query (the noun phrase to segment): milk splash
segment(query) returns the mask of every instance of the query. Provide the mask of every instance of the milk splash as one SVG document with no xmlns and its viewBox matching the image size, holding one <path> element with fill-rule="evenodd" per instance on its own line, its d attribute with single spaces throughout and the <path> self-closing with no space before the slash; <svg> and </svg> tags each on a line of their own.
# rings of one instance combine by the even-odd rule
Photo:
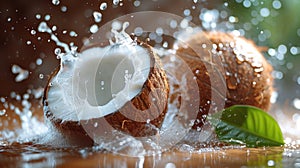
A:
<svg viewBox="0 0 300 168">
<path fill-rule="evenodd" d="M 178 101 L 168 102 L 168 111 L 161 129 L 160 130 L 159 136 L 152 136 L 139 138 L 130 136 L 118 131 L 113 131 L 112 137 L 103 136 L 95 139 L 100 147 L 113 152 L 125 155 L 135 156 L 152 155 L 158 154 L 171 148 L 186 136 L 194 122 L 197 114 L 185 114 L 184 110 L 177 108 Z M 149 34 L 149 40 L 154 40 L 161 44 L 161 40 L 155 40 L 156 37 L 160 39 L 163 34 L 166 34 L 176 38 L 180 38 L 178 33 L 187 28 L 189 22 L 186 20 L 184 25 L 178 29 L 174 27 L 172 31 L 166 31 L 170 25 L 168 22 L 160 22 L 159 20 L 168 20 L 172 19 L 171 22 L 179 22 L 185 19 L 178 16 L 162 12 L 150 12 L 138 12 L 123 16 L 110 22 L 99 28 L 97 33 L 93 33 L 92 37 L 85 41 L 84 51 L 85 46 L 102 45 L 108 41 L 110 45 L 120 44 L 124 45 L 136 43 L 136 38 L 132 39 L 128 33 L 125 30 L 129 28 L 131 32 L 133 28 L 138 27 L 134 24 L 139 24 L 135 20 L 157 17 L 158 21 L 159 22 L 151 24 L 145 23 L 139 26 L 144 28 L 140 31 L 140 36 L 144 32 Z M 61 64 L 60 69 L 54 82 L 64 88 L 64 92 L 68 90 L 70 86 L 64 84 L 64 80 L 68 80 L 67 76 L 71 76 L 73 66 L 74 62 L 78 59 L 77 55 L 80 54 L 75 50 L 70 49 L 68 45 L 60 41 L 45 22 L 41 22 L 38 30 L 49 34 L 52 40 L 56 42 L 56 44 L 64 49 L 65 53 L 61 52 L 58 48 L 55 52 L 61 60 Z M 174 67 L 167 67 L 171 64 L 166 64 L 165 67 L 170 79 L 171 91 L 175 91 L 172 85 L 180 85 L 181 88 L 186 86 L 180 82 L 183 79 L 176 79 L 175 71 L 173 71 Z M 186 106 L 191 105 L 198 109 L 198 105 L 189 104 L 189 96 L 185 94 L 186 90 L 182 88 L 176 91 L 185 95 L 180 102 Z M 193 73 L 188 66 L 183 61 L 177 60 L 177 62 L 187 69 L 185 77 L 194 77 Z M 157 51 L 162 55 L 170 55 L 174 54 L 174 51 L 165 50 L 161 47 L 157 47 L 154 52 Z M 193 136 L 202 136 L 202 141 L 206 140 L 210 137 L 211 131 L 207 132 L 203 131 L 201 135 L 199 134 Z M 64 145 L 68 143 L 60 136 L 61 142 L 55 141 L 55 145 Z M 47 137 L 41 140 L 48 143 L 54 141 L 47 136 Z M 107 40 L 100 38 L 107 34 L 110 34 Z M 190 26 L 185 33 L 192 33 Z M 63 99 L 70 99 L 66 93 Z M 167 47 L 167 42 L 164 42 L 162 46 Z M 99 126 L 99 123 L 95 123 L 95 127 Z M 194 86 L 197 87 L 197 83 L 193 83 Z M 70 108 L 74 106 L 71 103 Z M 111 29 L 107 29 L 107 27 L 111 27 Z M 133 25 L 129 26 L 131 22 Z M 197 111 L 195 108 L 193 111 Z M 198 137 L 197 140 L 201 139 Z"/>
<path fill-rule="evenodd" d="M 129 27 L 129 22 L 124 22 L 122 26 L 122 30 L 119 32 L 115 29 L 117 28 L 112 27 L 111 31 L 113 35 L 113 37 L 109 40 L 110 44 L 110 45 L 119 44 L 129 44 L 133 42 L 133 41 L 129 34 L 127 34 L 125 30 Z"/>
<path fill-rule="evenodd" d="M 5 121 L 3 119 L 0 125 L 3 127 L 9 127 L 7 128 L 13 127 L 13 130 L 7 129 L 0 131 L 0 144 L 9 144 L 15 142 L 30 142 L 37 136 L 47 132 L 48 128 L 40 120 L 37 113 L 41 113 L 36 106 L 37 102 L 35 102 L 31 99 L 37 100 L 42 98 L 43 88 L 38 88 L 36 89 L 28 89 L 27 92 L 22 95 L 12 91 L 10 95 L 10 101 L 6 100 L 7 99 L 1 96 L 1 102 L 3 105 L 4 109 L 0 110 L 0 117 L 5 117 Z"/>
<path fill-rule="evenodd" d="M 1 96 L 1 104 L 3 105 L 3 109 L 0 110 L 0 116 L 7 117 L 0 125 L 3 127 L 14 127 L 14 130 L 6 129 L 0 132 L 1 138 L 0 140 L 2 144 L 17 142 L 33 142 L 53 131 L 47 127 L 38 113 L 42 113 L 40 105 L 44 90 L 45 89 L 40 87 L 38 88 L 31 88 L 27 90 L 27 92 L 22 95 L 13 91 L 10 93 L 9 101 L 5 98 Z M 58 38 L 53 32 L 51 28 L 47 25 L 46 21 L 50 19 L 49 17 L 45 17 L 45 21 L 42 21 L 39 25 L 37 31 L 43 33 L 47 33 L 51 36 L 51 40 L 55 42 L 58 47 L 62 47 L 65 51 L 65 53 L 61 53 L 60 48 L 55 49 L 55 53 L 60 60 L 61 58 L 61 67 L 65 67 L 67 63 L 76 59 L 77 53 L 77 47 L 72 44 L 69 46 L 68 44 L 61 42 Z M 28 78 L 30 74 L 29 70 L 23 69 L 18 64 L 14 64 L 11 69 L 11 73 L 16 74 L 15 81 L 18 82 L 22 82 Z M 42 65 L 42 59 L 40 58 L 36 60 L 34 67 Z M 39 78 L 43 80 L 44 75 L 40 73 Z M 31 30 L 31 34 L 36 34 L 36 30 Z M 40 18 L 40 15 L 36 15 L 37 19 Z M 56 138 L 53 136 L 52 140 Z"/>
</svg>

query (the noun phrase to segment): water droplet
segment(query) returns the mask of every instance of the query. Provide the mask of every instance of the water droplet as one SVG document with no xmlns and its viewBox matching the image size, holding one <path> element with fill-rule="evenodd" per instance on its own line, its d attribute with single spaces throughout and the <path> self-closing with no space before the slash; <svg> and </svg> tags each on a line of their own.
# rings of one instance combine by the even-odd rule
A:
<svg viewBox="0 0 300 168">
<path fill-rule="evenodd" d="M 112 29 L 115 30 L 120 30 L 122 27 L 122 25 L 120 21 L 113 21 L 112 25 Z"/>
<path fill-rule="evenodd" d="M 41 32 L 47 32 L 51 31 L 48 26 L 46 22 L 41 22 L 38 27 L 38 31 Z"/>
<path fill-rule="evenodd" d="M 289 70 L 293 69 L 294 66 L 292 62 L 287 62 L 286 66 L 288 70 L 289 68 Z"/>
<path fill-rule="evenodd" d="M 282 6 L 280 1 L 278 0 L 274 0 L 272 4 L 273 8 L 276 9 L 280 9 L 281 7 Z"/>
<path fill-rule="evenodd" d="M 287 52 L 287 47 L 284 45 L 282 44 L 278 46 L 278 52 L 282 54 L 286 54 Z"/>
<path fill-rule="evenodd" d="M 29 71 L 22 69 L 21 67 L 17 65 L 13 65 L 11 70 L 13 74 L 19 74 L 15 77 L 15 81 L 17 82 L 20 82 L 28 78 L 29 74 Z"/>
<path fill-rule="evenodd" d="M 140 27 L 136 27 L 134 30 L 134 34 L 137 36 L 141 36 L 143 33 L 143 29 Z"/>
<path fill-rule="evenodd" d="M 164 30 L 160 27 L 156 28 L 156 31 L 155 31 L 157 35 L 161 36 L 162 35 L 163 35 Z"/>
<path fill-rule="evenodd" d="M 262 41 L 260 42 L 266 41 L 267 37 L 265 34 L 259 34 L 258 37 L 259 41 Z"/>
<path fill-rule="evenodd" d="M 66 6 L 62 6 L 61 9 L 62 12 L 66 12 L 67 11 L 67 7 Z"/>
<path fill-rule="evenodd" d="M 6 109 L 2 109 L 1 111 L 0 109 L 0 116 L 2 116 L 6 113 Z"/>
<path fill-rule="evenodd" d="M 39 14 L 34 15 L 36 16 L 36 19 L 41 19 L 41 15 Z"/>
<path fill-rule="evenodd" d="M 13 65 L 11 69 L 12 73 L 15 74 L 20 72 L 21 71 L 21 67 L 20 67 L 17 65 Z"/>
<path fill-rule="evenodd" d="M 102 3 L 101 3 L 99 8 L 101 9 L 99 10 L 105 10 L 107 8 L 107 4 L 108 3 L 104 2 Z"/>
<path fill-rule="evenodd" d="M 180 26 L 182 29 L 186 29 L 187 28 L 189 24 L 189 20 L 188 19 L 184 19 L 180 22 Z"/>
<path fill-rule="evenodd" d="M 268 17 L 270 14 L 270 12 L 268 8 L 262 8 L 260 11 L 260 15 L 264 17 Z"/>
<path fill-rule="evenodd" d="M 97 23 L 101 22 L 102 18 L 102 14 L 100 12 L 94 11 L 93 13 L 94 21 Z"/>
<path fill-rule="evenodd" d="M 189 9 L 185 9 L 183 13 L 184 13 L 185 16 L 189 16 L 191 12 L 190 11 Z"/>
<path fill-rule="evenodd" d="M 95 122 L 94 125 L 94 127 L 98 127 L 98 122 Z"/>
<path fill-rule="evenodd" d="M 113 0 L 113 4 L 116 5 L 118 5 L 120 1 L 121 0 Z"/>
<path fill-rule="evenodd" d="M 290 48 L 290 52 L 292 55 L 296 55 L 299 54 L 299 48 L 293 46 L 293 47 Z"/>
<path fill-rule="evenodd" d="M 36 33 L 36 31 L 35 30 L 31 30 L 30 34 L 31 33 L 33 35 L 37 34 Z"/>
<path fill-rule="evenodd" d="M 177 21 L 175 20 L 171 20 L 170 22 L 170 26 L 173 30 L 174 29 L 177 27 Z"/>
<path fill-rule="evenodd" d="M 55 26 L 52 26 L 51 30 L 52 28 L 52 31 L 56 31 L 57 30 L 57 26 L 53 25 Z"/>
<path fill-rule="evenodd" d="M 283 73 L 281 71 L 277 71 L 275 69 L 272 73 L 272 76 L 277 79 L 282 79 L 283 77 Z"/>
<path fill-rule="evenodd" d="M 16 95 L 16 100 L 19 100 L 17 101 L 21 100 L 21 96 L 20 95 Z"/>
<path fill-rule="evenodd" d="M 271 56 L 275 56 L 276 54 L 276 50 L 272 48 L 268 49 L 268 54 Z"/>
<path fill-rule="evenodd" d="M 275 161 L 273 160 L 268 160 L 267 164 L 270 168 L 271 167 L 275 166 Z"/>
<path fill-rule="evenodd" d="M 28 45 L 32 44 L 30 43 L 32 42 L 28 40 L 26 43 Z"/>
<path fill-rule="evenodd" d="M 69 35 L 72 37 L 77 37 L 79 35 L 74 31 L 70 31 Z"/>
<path fill-rule="evenodd" d="M 6 102 L 6 99 L 3 97 L 1 97 L 0 100 L 2 103 Z"/>
<path fill-rule="evenodd" d="M 51 17 L 50 15 L 45 15 L 45 18 L 43 18 L 47 21 L 48 21 L 52 18 Z"/>
<path fill-rule="evenodd" d="M 42 65 L 43 62 L 41 58 L 38 58 L 36 61 L 36 65 Z"/>
<path fill-rule="evenodd" d="M 284 60 L 284 56 L 285 58 L 284 54 L 278 53 L 276 56 L 277 59 L 280 60 Z"/>
<path fill-rule="evenodd" d="M 149 38 L 152 40 L 155 40 L 157 36 L 156 37 L 156 33 L 152 32 L 149 34 Z"/>
<path fill-rule="evenodd" d="M 58 5 L 60 4 L 60 0 L 52 0 L 52 4 L 57 6 Z"/>
<path fill-rule="evenodd" d="M 165 41 L 162 46 L 165 48 L 169 47 L 168 46 L 168 43 L 169 42 Z"/>
<path fill-rule="evenodd" d="M 42 97 L 43 96 L 44 88 L 41 87 L 37 89 L 33 89 L 32 92 L 33 95 L 35 99 L 38 99 Z M 49 83 L 49 87 L 50 85 L 52 83 Z"/>
<path fill-rule="evenodd" d="M 212 10 L 203 10 L 203 11 L 200 15 L 199 17 L 202 21 L 207 22 L 214 22 L 218 19 L 219 11 L 214 9 Z"/>
<path fill-rule="evenodd" d="M 44 78 L 44 75 L 43 74 L 39 74 L 39 78 L 42 79 Z"/>
<path fill-rule="evenodd" d="M 256 82 L 254 80 L 252 83 L 252 84 L 253 89 L 256 85 Z"/>
<path fill-rule="evenodd" d="M 124 22 L 122 26 L 122 32 L 126 32 L 125 31 L 129 26 L 130 25 L 129 22 Z"/>
<path fill-rule="evenodd" d="M 16 96 L 16 92 L 12 91 L 10 94 L 11 99 L 12 98 L 15 98 Z"/>
<path fill-rule="evenodd" d="M 54 51 L 55 55 L 59 55 L 61 53 L 61 49 L 60 48 L 56 48 Z"/>
<path fill-rule="evenodd" d="M 98 26 L 95 24 L 91 26 L 90 29 L 91 34 L 92 33 L 96 33 L 98 30 Z"/>
<path fill-rule="evenodd" d="M 276 103 L 278 96 L 278 92 L 274 91 L 273 91 L 271 96 L 270 101 L 272 104 Z"/>
<path fill-rule="evenodd" d="M 238 18 L 233 16 L 230 16 L 228 19 L 229 22 L 234 23 L 238 22 Z"/>
<path fill-rule="evenodd" d="M 23 97 L 23 99 L 27 100 L 27 98 L 28 100 L 30 96 L 29 95 L 29 94 L 24 94 Z"/>
<path fill-rule="evenodd" d="M 12 18 L 8 17 L 10 18 L 7 18 L 7 22 L 11 22 Z"/>
<path fill-rule="evenodd" d="M 243 5 L 243 6 L 247 8 L 251 7 L 251 2 L 248 0 L 244 0 Z"/>
<path fill-rule="evenodd" d="M 134 1 L 134 6 L 136 7 L 140 6 L 141 2 L 139 0 L 135 0 L 137 1 Z"/>
<path fill-rule="evenodd" d="M 295 98 L 293 101 L 293 105 L 295 108 L 300 110 L 300 99 L 299 98 Z"/>
</svg>

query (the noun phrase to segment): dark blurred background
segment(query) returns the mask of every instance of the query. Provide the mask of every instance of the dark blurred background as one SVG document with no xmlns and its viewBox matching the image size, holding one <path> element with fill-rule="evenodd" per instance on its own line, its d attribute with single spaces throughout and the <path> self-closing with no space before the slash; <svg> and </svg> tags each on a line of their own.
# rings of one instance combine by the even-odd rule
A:
<svg viewBox="0 0 300 168">
<path fill-rule="evenodd" d="M 283 103 L 290 102 L 300 96 L 300 60 L 299 56 L 300 52 L 300 0 L 294 0 L 283 1 L 275 0 L 230 0 L 226 1 L 218 0 L 142 0 L 120 1 L 117 5 L 113 5 L 113 0 L 89 0 L 85 1 L 59 0 L 33 0 L 29 1 L 21 0 L 1 0 L 0 3 L 0 70 L 0 97 L 9 97 L 12 91 L 22 94 L 26 92 L 28 88 L 33 88 L 44 87 L 47 81 L 47 77 L 59 64 L 54 51 L 57 47 L 48 34 L 38 32 L 37 28 L 39 24 L 48 14 L 51 18 L 47 23 L 52 26 L 56 26 L 55 34 L 61 40 L 66 43 L 74 42 L 74 44 L 80 48 L 83 44 L 83 40 L 91 35 L 90 26 L 96 24 L 100 27 L 103 24 L 119 16 L 137 11 L 154 10 L 172 13 L 180 16 L 185 17 L 184 10 L 189 9 L 192 17 L 192 21 L 205 29 L 209 29 L 199 19 L 200 15 L 204 10 L 214 12 L 218 17 L 215 22 L 227 25 L 221 29 L 227 31 L 237 30 L 243 35 L 253 40 L 259 45 L 270 48 L 264 53 L 267 59 L 273 64 L 274 68 L 273 76 L 275 77 L 277 91 L 279 96 L 278 100 Z M 13 65 L 17 65 L 29 72 L 29 77 L 19 82 L 14 81 L 17 74 L 13 74 L 11 70 Z M 101 12 L 103 17 L 100 23 L 95 23 L 93 16 L 93 11 L 99 11 Z M 100 11 L 99 7 L 102 2 L 107 2 L 107 9 Z M 71 31 L 75 31 L 77 35 L 76 37 L 68 35 Z"/>
<path fill-rule="evenodd" d="M 101 22 L 97 24 L 99 27 L 105 23 L 122 15 L 137 11 L 152 10 L 164 11 L 181 15 L 183 15 L 183 9 L 190 8 L 194 1 L 186 2 L 185 0 L 175 1 L 168 0 L 160 1 L 152 1 L 140 2 L 139 8 L 135 6 L 133 1 L 121 1 L 118 5 L 113 5 L 111 0 L 107 1 L 99 0 L 78 1 L 66 0 L 57 1 L 60 5 L 54 5 L 56 0 L 33 0 L 29 1 L 21 0 L 2 0 L 0 3 L 0 47 L 1 51 L 0 54 L 1 58 L 0 67 L 0 96 L 6 97 L 13 91 L 23 94 L 27 88 L 36 88 L 40 86 L 44 87 L 47 81 L 47 76 L 59 65 L 59 61 L 54 53 L 56 46 L 54 41 L 50 40 L 49 34 L 37 32 L 39 23 L 44 20 L 45 16 L 49 15 L 51 19 L 47 22 L 50 26 L 57 26 L 55 33 L 59 39 L 66 43 L 74 42 L 80 49 L 84 38 L 88 38 L 91 34 L 89 30 L 90 26 L 94 24 L 93 11 L 99 11 L 99 5 L 103 2 L 107 2 L 107 9 L 101 12 L 103 17 Z M 14 63 L 24 69 L 28 70 L 30 74 L 28 78 L 20 82 L 15 81 L 16 76 L 11 70 Z M 78 36 L 73 38 L 68 33 L 74 30 Z M 36 61 L 40 58 L 42 59 L 42 65 L 36 65 Z M 40 79 L 40 74 L 44 74 L 44 78 Z M 68 10 L 64 12 L 63 8 Z M 66 29 L 67 33 L 63 33 Z M 203 5 L 208 4 L 203 2 Z M 42 18 L 38 19 L 39 15 Z M 122 7 L 120 3 L 123 3 Z"/>
</svg>

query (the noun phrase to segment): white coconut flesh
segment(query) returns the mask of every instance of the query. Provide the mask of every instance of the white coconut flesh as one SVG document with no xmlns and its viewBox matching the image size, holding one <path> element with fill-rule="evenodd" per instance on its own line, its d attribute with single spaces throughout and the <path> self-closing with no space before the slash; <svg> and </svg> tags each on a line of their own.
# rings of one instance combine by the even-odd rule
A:
<svg viewBox="0 0 300 168">
<path fill-rule="evenodd" d="M 148 50 L 138 45 L 114 45 L 112 46 L 91 48 L 86 50 L 79 54 L 75 61 L 71 62 L 68 66 L 63 66 L 51 81 L 51 85 L 48 91 L 47 101 L 49 110 L 54 115 L 52 116 L 63 121 L 77 121 L 103 117 L 117 111 L 141 92 L 144 84 L 147 80 L 150 72 L 150 56 Z"/>
</svg>

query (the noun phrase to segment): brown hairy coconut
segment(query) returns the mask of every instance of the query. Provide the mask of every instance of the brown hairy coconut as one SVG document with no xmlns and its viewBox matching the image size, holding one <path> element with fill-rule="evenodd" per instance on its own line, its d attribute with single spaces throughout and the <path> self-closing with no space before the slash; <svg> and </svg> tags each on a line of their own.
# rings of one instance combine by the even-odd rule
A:
<svg viewBox="0 0 300 168">
<path fill-rule="evenodd" d="M 169 89 L 165 73 L 161 67 L 160 60 L 149 45 L 138 42 L 133 42 L 129 44 L 115 44 L 110 46 L 89 48 L 78 54 L 78 56 L 69 58 L 61 65 L 60 70 L 55 71 L 50 78 L 44 94 L 44 113 L 47 120 L 58 130 L 64 135 L 69 138 L 92 143 L 94 138 L 101 136 L 105 133 L 115 129 L 137 137 L 157 134 L 158 130 L 161 126 L 167 109 L 167 104 Z"/>
<path fill-rule="evenodd" d="M 239 36 L 228 33 L 218 32 L 200 32 L 190 37 L 185 43 L 180 43 L 176 52 L 176 57 L 182 60 L 186 63 L 194 74 L 198 86 L 191 86 L 193 91 L 189 93 L 191 98 L 197 92 L 200 94 L 200 99 L 198 103 L 199 107 L 197 113 L 197 119 L 192 128 L 201 130 L 200 129 L 204 123 L 206 117 L 208 113 L 220 111 L 224 108 L 239 104 L 240 105 L 250 105 L 258 107 L 266 111 L 269 109 L 270 103 L 270 98 L 272 91 L 272 84 L 273 80 L 271 74 L 272 68 L 261 53 L 259 48 L 251 41 Z M 184 69 L 177 66 L 178 74 L 183 74 Z M 171 63 L 170 58 L 163 59 L 163 63 Z M 171 93 L 171 100 L 178 96 L 177 93 Z M 186 80 L 190 81 L 193 79 L 188 79 Z"/>
</svg>

